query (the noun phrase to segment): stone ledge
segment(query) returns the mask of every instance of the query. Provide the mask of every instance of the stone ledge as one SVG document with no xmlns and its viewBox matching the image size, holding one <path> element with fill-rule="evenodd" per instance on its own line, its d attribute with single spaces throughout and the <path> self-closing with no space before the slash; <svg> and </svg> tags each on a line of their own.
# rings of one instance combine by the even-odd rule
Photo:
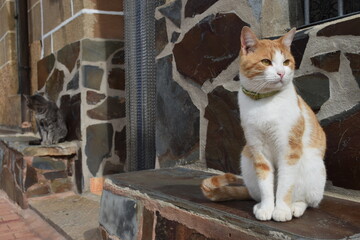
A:
<svg viewBox="0 0 360 240">
<path fill-rule="evenodd" d="M 24 156 L 30 156 L 34 157 L 41 156 L 66 156 L 78 154 L 79 146 L 78 142 L 73 141 L 71 142 L 67 142 L 61 143 L 54 145 L 47 145 L 49 146 L 42 145 L 36 146 L 32 146 L 25 148 L 22 152 Z"/>
<path fill-rule="evenodd" d="M 100 228 L 102 232 L 103 239 L 109 239 L 115 236 L 121 239 L 209 239 L 218 240 L 233 239 L 354 239 L 360 236 L 360 212 L 354 209 L 360 209 L 359 203 L 326 196 L 318 209 L 308 209 L 303 217 L 284 223 L 278 223 L 273 221 L 261 222 L 255 219 L 252 212 L 254 201 L 235 201 L 219 203 L 212 202 L 204 198 L 199 188 L 202 179 L 211 176 L 211 173 L 181 168 L 154 170 L 114 175 L 109 177 L 105 182 L 100 211 Z"/>
</svg>

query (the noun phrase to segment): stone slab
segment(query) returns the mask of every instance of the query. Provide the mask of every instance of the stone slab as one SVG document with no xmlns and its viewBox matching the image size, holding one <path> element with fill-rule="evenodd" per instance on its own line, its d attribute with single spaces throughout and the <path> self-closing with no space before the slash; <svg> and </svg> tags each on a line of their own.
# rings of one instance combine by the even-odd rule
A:
<svg viewBox="0 0 360 240">
<path fill-rule="evenodd" d="M 67 156 L 77 154 L 79 148 L 77 143 L 75 142 L 63 142 L 65 143 L 60 143 L 56 145 L 42 146 L 31 146 L 24 149 L 23 152 L 24 156 Z"/>
<path fill-rule="evenodd" d="M 235 226 L 238 231 L 249 233 L 249 236 L 262 236 L 258 239 L 278 239 L 279 235 L 283 239 L 336 239 L 355 238 L 360 236 L 360 203 L 331 197 L 325 197 L 318 209 L 308 209 L 303 217 L 284 223 L 280 223 L 272 221 L 262 222 L 255 219 L 252 211 L 255 201 L 235 201 L 215 203 L 208 200 L 202 195 L 199 185 L 203 179 L 214 174 L 201 171 L 193 170 L 182 168 L 171 169 L 149 170 L 140 172 L 120 174 L 111 176 L 105 181 L 104 189 L 113 193 L 124 194 L 129 198 L 136 199 L 142 201 L 158 201 L 167 202 L 163 206 L 172 206 L 173 211 L 181 210 L 187 212 L 187 214 L 196 213 L 192 216 L 202 216 L 209 220 L 216 221 L 224 224 L 228 226 Z"/>
</svg>

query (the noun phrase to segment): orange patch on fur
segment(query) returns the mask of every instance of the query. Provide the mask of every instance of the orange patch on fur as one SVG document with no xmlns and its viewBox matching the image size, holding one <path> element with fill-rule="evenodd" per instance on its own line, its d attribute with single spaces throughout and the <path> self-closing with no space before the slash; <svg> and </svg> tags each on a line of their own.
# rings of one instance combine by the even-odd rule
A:
<svg viewBox="0 0 360 240">
<path fill-rule="evenodd" d="M 325 133 L 320 125 L 316 116 L 312 110 L 305 102 L 302 98 L 299 97 L 299 100 L 304 107 L 310 119 L 311 130 L 310 137 L 311 140 L 309 144 L 311 148 L 316 148 L 321 150 L 322 157 L 324 156 L 326 147 L 326 137 Z"/>
<path fill-rule="evenodd" d="M 289 139 L 289 146 L 290 148 L 287 159 L 287 163 L 290 165 L 295 165 L 299 160 L 303 152 L 303 145 L 302 141 L 305 128 L 305 121 L 303 116 L 300 116 L 298 120 L 291 130 L 290 132 Z"/>
<path fill-rule="evenodd" d="M 285 203 L 289 206 L 291 206 L 292 200 L 292 196 L 294 188 L 294 185 L 292 185 L 289 189 L 287 193 L 284 197 L 284 199 L 283 199 Z"/>
<path fill-rule="evenodd" d="M 242 155 L 252 160 L 254 163 L 255 170 L 258 177 L 258 178 L 263 180 L 266 179 L 271 169 L 270 168 L 265 159 L 263 155 L 255 150 L 251 147 L 247 145 L 243 147 Z"/>
<path fill-rule="evenodd" d="M 211 182 L 214 187 L 219 187 L 220 185 L 218 176 L 213 177 L 211 178 Z"/>
<path fill-rule="evenodd" d="M 261 62 L 262 59 L 267 59 L 272 60 L 274 56 L 276 50 L 281 51 L 284 55 L 286 59 L 290 61 L 288 66 L 293 69 L 295 68 L 295 61 L 288 48 L 284 45 L 283 45 L 279 39 L 275 40 L 259 40 L 254 47 L 254 52 L 251 52 L 245 55 L 243 51 L 240 51 L 240 69 L 241 73 L 248 78 L 251 79 L 254 77 L 263 73 L 267 67 L 263 64 Z"/>
</svg>

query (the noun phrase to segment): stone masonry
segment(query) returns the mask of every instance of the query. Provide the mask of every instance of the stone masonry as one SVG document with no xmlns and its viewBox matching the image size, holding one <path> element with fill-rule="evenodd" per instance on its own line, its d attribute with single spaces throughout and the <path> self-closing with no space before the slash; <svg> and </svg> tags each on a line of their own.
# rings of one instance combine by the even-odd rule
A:
<svg viewBox="0 0 360 240">
<path fill-rule="evenodd" d="M 238 73 L 239 52 L 240 46 L 239 35 L 243 26 L 250 26 L 259 37 L 274 37 L 285 33 L 291 27 L 286 12 L 279 19 L 275 15 L 276 9 L 287 9 L 281 4 L 288 1 L 275 1 L 271 4 L 265 3 L 260 5 L 255 1 L 235 1 L 231 0 L 211 1 L 171 0 L 159 5 L 155 12 L 156 25 L 157 79 L 158 88 L 157 101 L 157 158 L 158 166 L 165 167 L 194 163 L 224 171 L 239 173 L 239 154 L 245 142 L 240 124 L 237 102 L 237 92 L 240 88 Z M 360 170 L 357 158 L 360 154 L 359 132 L 357 126 L 360 97 L 359 80 L 360 38 L 358 28 L 360 15 L 345 18 L 297 31 L 291 50 L 296 60 L 295 84 L 298 92 L 313 109 L 324 127 L 328 137 L 328 148 L 325 160 L 329 179 L 337 186 L 355 189 L 360 189 L 359 180 Z M 346 170 L 352 168 L 351 174 Z M 181 128 L 181 134 L 176 130 Z M 267 26 L 270 21 L 272 26 Z"/>
</svg>

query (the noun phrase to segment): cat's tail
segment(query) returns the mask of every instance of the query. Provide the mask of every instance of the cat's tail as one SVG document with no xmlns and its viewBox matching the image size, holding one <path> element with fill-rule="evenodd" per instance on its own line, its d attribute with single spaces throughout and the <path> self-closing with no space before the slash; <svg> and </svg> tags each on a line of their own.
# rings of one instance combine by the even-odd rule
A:
<svg viewBox="0 0 360 240">
<path fill-rule="evenodd" d="M 204 179 L 201 185 L 201 189 L 205 197 L 206 197 L 212 201 L 218 201 L 239 200 L 248 200 L 252 199 L 246 187 L 244 186 L 229 186 L 229 184 L 237 183 L 238 179 L 236 175 L 229 173 L 223 175 L 219 175 Z"/>
</svg>

